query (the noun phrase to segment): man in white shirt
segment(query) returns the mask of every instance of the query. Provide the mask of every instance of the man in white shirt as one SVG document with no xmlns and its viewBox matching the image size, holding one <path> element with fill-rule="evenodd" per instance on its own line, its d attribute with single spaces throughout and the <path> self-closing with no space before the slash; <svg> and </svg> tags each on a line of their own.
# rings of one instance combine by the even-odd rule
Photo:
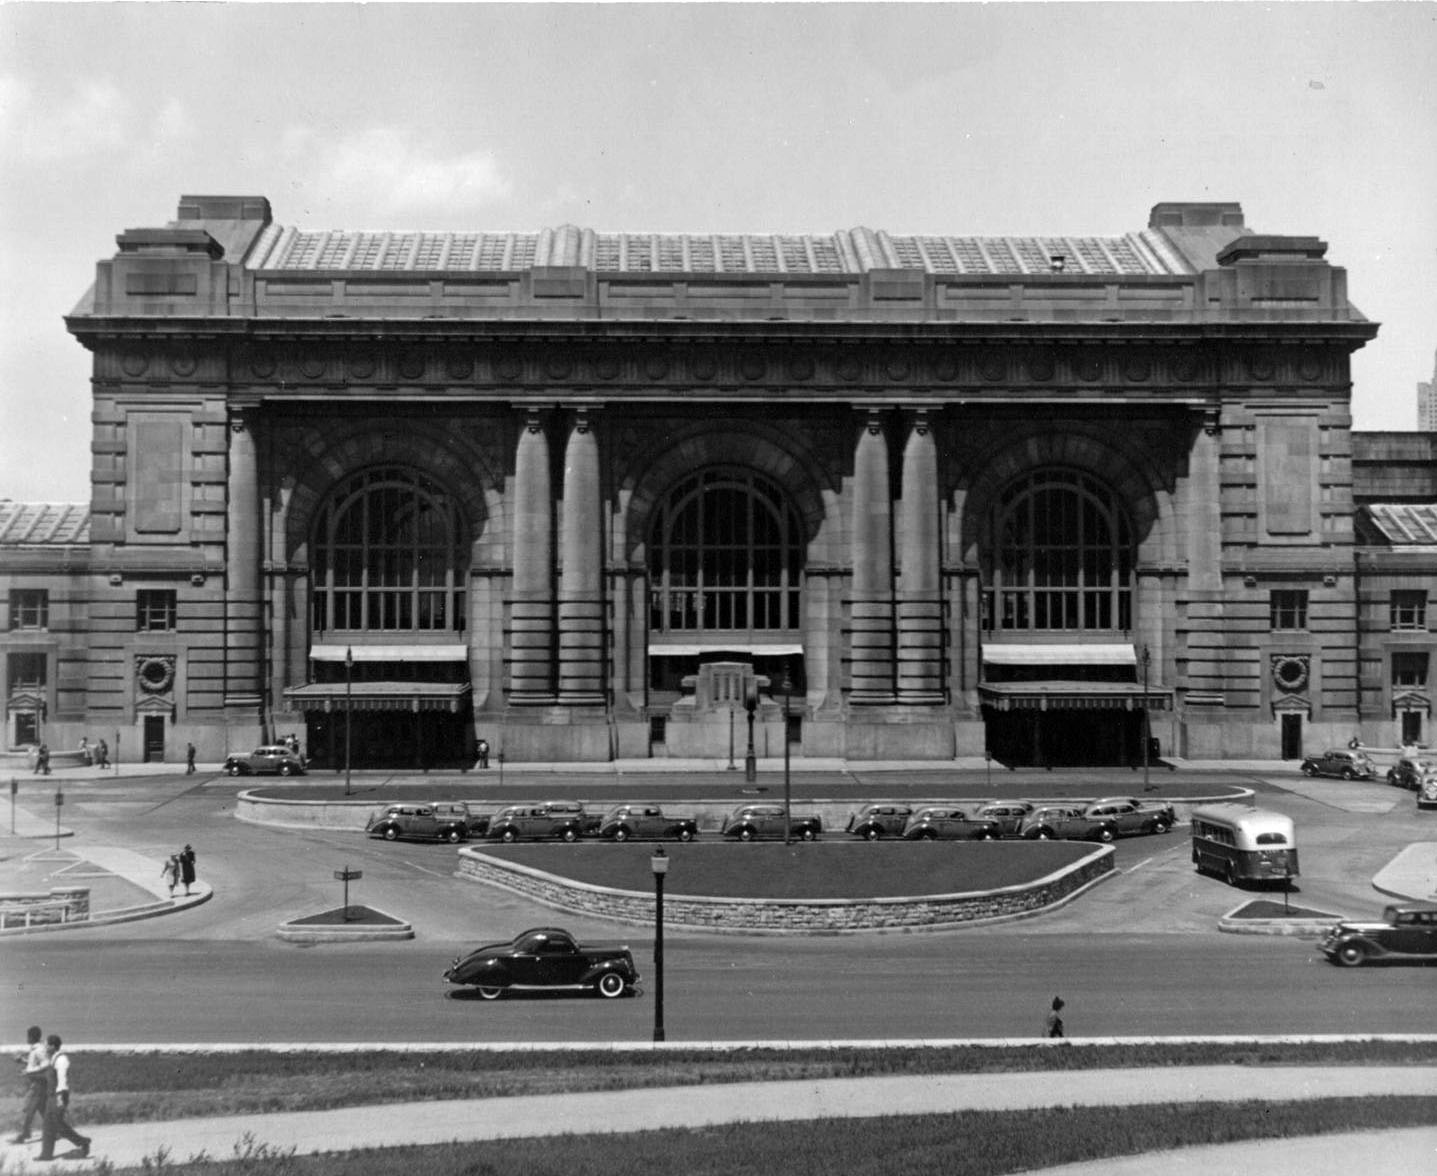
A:
<svg viewBox="0 0 1437 1176">
<path fill-rule="evenodd" d="M 69 1125 L 66 1116 L 70 1100 L 69 1071 L 69 1058 L 62 1050 L 62 1042 L 60 1036 L 52 1034 L 47 1039 L 52 1076 L 50 1098 L 44 1123 L 41 1150 L 36 1159 L 45 1161 L 54 1159 L 54 1145 L 57 1137 L 63 1137 L 76 1146 L 79 1153 L 72 1158 L 88 1158 L 91 1142 L 90 1138 L 80 1135 Z"/>
<path fill-rule="evenodd" d="M 27 1032 L 27 1050 L 16 1059 L 23 1067 L 25 1090 L 21 1124 L 17 1135 L 12 1142 L 23 1143 L 28 1140 L 31 1124 L 36 1114 L 40 1114 L 43 1125 L 50 1072 L 50 1057 L 39 1026 L 30 1026 Z"/>
</svg>

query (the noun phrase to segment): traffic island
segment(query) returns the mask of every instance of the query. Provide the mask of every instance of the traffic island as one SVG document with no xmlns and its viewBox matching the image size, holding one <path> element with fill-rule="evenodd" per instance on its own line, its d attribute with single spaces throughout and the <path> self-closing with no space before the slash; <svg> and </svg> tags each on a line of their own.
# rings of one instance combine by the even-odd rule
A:
<svg viewBox="0 0 1437 1176">
<path fill-rule="evenodd" d="M 1243 934 L 1278 935 L 1316 938 L 1338 921 L 1342 916 L 1268 899 L 1254 899 L 1243 903 L 1220 918 L 1219 929 L 1225 932 Z"/>
<path fill-rule="evenodd" d="M 279 926 L 276 936 L 288 942 L 311 944 L 352 942 L 378 940 L 403 940 L 415 938 L 411 924 L 386 913 L 364 905 L 349 905 L 334 908 L 315 914 L 287 921 Z"/>
</svg>

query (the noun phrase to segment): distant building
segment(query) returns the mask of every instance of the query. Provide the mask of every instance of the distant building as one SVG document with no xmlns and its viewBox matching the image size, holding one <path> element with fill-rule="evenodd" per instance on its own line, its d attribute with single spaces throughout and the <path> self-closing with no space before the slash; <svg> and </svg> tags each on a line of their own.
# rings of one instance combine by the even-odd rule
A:
<svg viewBox="0 0 1437 1176">
<path fill-rule="evenodd" d="M 755 754 L 881 760 L 991 754 L 1011 764 L 1139 764 L 1149 729 L 1161 753 L 1198 758 L 1297 755 L 1325 744 L 1427 737 L 1437 554 L 1432 436 L 1350 433 L 1350 355 L 1376 336 L 1318 238 L 1254 233 L 1236 204 L 1160 203 L 1143 229 L 1117 236 L 909 236 L 861 228 L 824 235 L 606 233 L 566 226 L 534 232 L 326 232 L 279 225 L 262 197 L 182 197 L 175 222 L 124 231 L 66 325 L 93 356 L 92 501 L 64 507 L 0 502 L 0 674 L 9 746 L 120 736 L 128 758 L 177 759 L 192 740 L 204 759 L 294 733 L 321 764 L 424 766 L 472 763 L 478 738 L 512 762 L 744 755 L 752 727 Z"/>
<path fill-rule="evenodd" d="M 1419 431 L 1430 432 L 1437 432 L 1437 358 L 1434 358 L 1434 374 L 1432 382 L 1419 382 L 1417 386 L 1418 412 L 1417 427 Z"/>
</svg>

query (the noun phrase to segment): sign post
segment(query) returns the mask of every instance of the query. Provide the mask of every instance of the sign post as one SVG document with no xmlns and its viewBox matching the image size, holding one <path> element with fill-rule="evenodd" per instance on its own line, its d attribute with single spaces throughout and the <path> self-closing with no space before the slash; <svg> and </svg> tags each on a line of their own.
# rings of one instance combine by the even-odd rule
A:
<svg viewBox="0 0 1437 1176">
<path fill-rule="evenodd" d="M 349 898 L 349 881 L 361 879 L 364 873 L 360 870 L 351 870 L 347 867 L 333 872 L 334 879 L 344 882 L 344 922 L 351 921 Z"/>
<path fill-rule="evenodd" d="M 61 815 L 61 811 L 64 801 L 63 793 L 58 786 L 54 797 L 55 811 L 55 847 L 57 854 L 60 847 L 60 834 L 61 828 L 60 823 Z"/>
</svg>

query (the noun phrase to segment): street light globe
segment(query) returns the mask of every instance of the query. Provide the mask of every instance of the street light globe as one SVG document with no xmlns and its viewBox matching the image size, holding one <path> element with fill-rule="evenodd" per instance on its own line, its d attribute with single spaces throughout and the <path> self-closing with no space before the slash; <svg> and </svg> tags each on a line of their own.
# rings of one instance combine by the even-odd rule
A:
<svg viewBox="0 0 1437 1176">
<path fill-rule="evenodd" d="M 670 860 L 661 846 L 654 853 L 651 858 L 651 867 L 653 874 L 657 877 L 662 877 L 667 871 L 669 866 Z"/>
</svg>

